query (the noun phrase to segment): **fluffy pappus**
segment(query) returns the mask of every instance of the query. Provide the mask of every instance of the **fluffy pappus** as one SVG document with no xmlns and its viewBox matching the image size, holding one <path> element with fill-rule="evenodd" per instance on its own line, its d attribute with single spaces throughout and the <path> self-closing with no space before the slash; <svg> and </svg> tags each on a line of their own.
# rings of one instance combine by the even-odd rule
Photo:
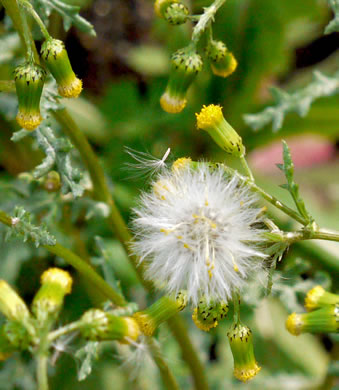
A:
<svg viewBox="0 0 339 390">
<path fill-rule="evenodd" d="M 258 227 L 260 220 L 260 210 L 256 205 L 256 198 L 247 187 L 241 185 L 236 177 L 227 178 L 221 166 L 212 170 L 207 164 L 199 163 L 195 165 L 187 164 L 181 169 L 166 170 L 159 174 L 151 192 L 142 194 L 139 206 L 134 211 L 133 227 L 135 235 L 135 241 L 132 246 L 135 253 L 140 257 L 140 262 L 147 262 L 146 278 L 165 288 L 169 294 L 186 288 L 189 299 L 193 305 L 197 304 L 201 296 L 211 299 L 228 301 L 231 297 L 233 291 L 242 287 L 246 279 L 262 266 L 265 255 L 258 249 L 264 240 Z"/>
</svg>

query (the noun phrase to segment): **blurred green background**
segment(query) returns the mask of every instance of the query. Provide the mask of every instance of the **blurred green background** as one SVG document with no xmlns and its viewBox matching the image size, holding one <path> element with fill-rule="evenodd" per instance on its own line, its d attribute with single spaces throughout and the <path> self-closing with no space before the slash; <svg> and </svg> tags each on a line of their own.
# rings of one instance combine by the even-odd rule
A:
<svg viewBox="0 0 339 390">
<path fill-rule="evenodd" d="M 176 28 L 155 17 L 152 2 L 144 0 L 67 0 L 82 7 L 82 15 L 95 25 L 97 37 L 87 36 L 73 28 L 65 33 L 60 15 L 50 14 L 50 31 L 52 35 L 65 41 L 73 68 L 84 83 L 84 92 L 78 100 L 62 101 L 91 142 L 108 177 L 115 200 L 127 221 L 141 189 L 148 188 L 148 180 L 125 168 L 133 160 L 124 150 L 125 146 L 160 157 L 171 147 L 170 162 L 179 157 L 219 161 L 238 167 L 237 163 L 218 149 L 205 132 L 196 130 L 195 115 L 205 103 L 221 104 L 226 118 L 241 135 L 252 167 L 260 185 L 292 207 L 288 192 L 278 186 L 285 180 L 275 164 L 281 162 L 281 138 L 289 142 L 296 167 L 296 177 L 308 207 L 320 226 L 337 229 L 339 194 L 337 141 L 339 137 L 339 95 L 320 99 L 315 102 L 305 119 L 289 113 L 280 132 L 273 133 L 270 126 L 254 133 L 243 121 L 243 114 L 257 112 L 273 102 L 268 87 L 276 86 L 291 92 L 306 85 L 315 69 L 331 74 L 339 68 L 339 32 L 324 36 L 324 28 L 333 16 L 326 0 L 228 0 L 218 13 L 213 28 L 215 38 L 223 40 L 239 62 L 236 72 L 226 79 L 214 77 L 207 64 L 189 91 L 187 107 L 180 114 L 172 115 L 160 110 L 159 99 L 167 83 L 170 54 L 189 43 L 192 27 L 189 23 Z M 338 367 L 328 361 L 338 359 L 338 345 L 334 337 L 305 335 L 295 338 L 283 328 L 287 312 L 300 310 L 304 293 L 317 282 L 332 290 L 338 289 L 338 278 L 333 264 L 339 245 L 323 241 L 297 245 L 290 249 L 278 267 L 272 297 L 259 301 L 256 287 L 249 287 L 243 310 L 244 319 L 254 330 L 256 355 L 263 371 L 249 384 L 239 384 L 232 376 L 232 359 L 226 335 L 230 319 L 208 334 L 204 334 L 193 326 L 188 308 L 184 313 L 190 334 L 204 362 L 212 389 L 330 389 L 335 387 Z M 155 300 L 157 292 L 148 296 L 143 292 L 121 246 L 111 234 L 96 204 L 87 197 L 75 201 L 70 197 L 47 193 L 37 184 L 18 178 L 19 173 L 30 171 L 43 158 L 29 137 L 17 144 L 10 141 L 12 133 L 19 129 L 14 120 L 17 105 L 15 95 L 0 94 L 0 207 L 10 213 L 16 205 L 21 205 L 46 222 L 59 241 L 93 263 L 108 279 L 114 274 L 128 298 L 143 307 Z M 66 351 L 55 355 L 56 364 L 51 370 L 51 389 L 163 389 L 155 366 L 143 351 L 108 343 L 102 346 L 99 360 L 94 362 L 91 374 L 81 382 L 77 380 L 85 355 L 77 352 L 82 346 L 76 339 L 55 347 Z M 54 259 L 43 250 L 17 240 L 8 242 L 1 240 L 0 277 L 15 285 L 28 304 L 38 288 L 40 274 L 50 265 L 66 266 L 60 259 Z M 0 390 L 15 389 L 34 389 L 34 370 L 28 354 L 19 354 L 0 365 Z M 1 13 L 0 66 L 0 79 L 10 79 L 14 66 L 18 64 L 23 53 L 16 34 L 2 9 Z M 74 291 L 67 299 L 60 324 L 76 319 L 88 308 L 103 301 L 69 268 L 76 280 Z M 164 355 L 183 389 L 192 389 L 189 373 L 167 328 L 164 324 L 157 335 Z M 271 208 L 270 212 L 282 228 L 292 229 L 294 224 Z M 196 15 L 211 2 L 199 0 L 186 3 Z M 74 151 L 74 162 L 82 168 L 78 153 Z M 107 252 L 104 260 L 99 246 Z"/>
</svg>

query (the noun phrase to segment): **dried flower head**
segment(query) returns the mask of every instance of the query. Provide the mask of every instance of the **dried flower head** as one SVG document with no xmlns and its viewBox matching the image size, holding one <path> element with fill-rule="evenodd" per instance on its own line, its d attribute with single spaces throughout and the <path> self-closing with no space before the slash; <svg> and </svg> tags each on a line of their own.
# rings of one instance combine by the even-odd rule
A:
<svg viewBox="0 0 339 390">
<path fill-rule="evenodd" d="M 146 274 L 147 278 L 165 287 L 170 294 L 186 288 L 188 299 L 196 306 L 201 296 L 205 296 L 207 300 L 226 301 L 230 298 L 234 289 L 241 288 L 245 280 L 256 268 L 260 268 L 261 260 L 265 257 L 258 249 L 258 243 L 263 240 L 257 227 L 259 209 L 255 207 L 255 198 L 246 187 L 242 186 L 235 177 L 227 178 L 222 168 L 212 169 L 203 163 L 186 164 L 179 170 L 166 170 L 159 174 L 151 192 L 142 196 L 140 206 L 135 210 L 134 227 L 136 239 L 133 245 L 135 253 L 148 263 Z"/>
</svg>

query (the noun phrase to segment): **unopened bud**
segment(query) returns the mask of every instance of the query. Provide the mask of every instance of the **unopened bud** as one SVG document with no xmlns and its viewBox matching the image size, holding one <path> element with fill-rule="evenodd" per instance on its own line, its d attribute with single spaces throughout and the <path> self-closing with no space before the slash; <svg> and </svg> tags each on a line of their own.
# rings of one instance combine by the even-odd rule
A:
<svg viewBox="0 0 339 390">
<path fill-rule="evenodd" d="M 20 322 L 24 324 L 30 318 L 30 314 L 28 309 L 25 303 L 17 293 L 8 285 L 6 281 L 0 279 L 0 310 L 9 320 L 16 321 Z"/>
<path fill-rule="evenodd" d="M 246 326 L 241 324 L 234 324 L 231 328 L 227 334 L 229 340 L 232 353 L 234 361 L 234 376 L 241 381 L 246 382 L 254 377 L 262 369 L 258 365 L 255 359 L 254 353 L 252 333 L 250 329 Z"/>
<path fill-rule="evenodd" d="M 189 12 L 187 7 L 181 3 L 173 3 L 169 6 L 168 6 L 164 14 L 166 21 L 173 25 L 179 25 L 185 23 L 188 19 Z"/>
<path fill-rule="evenodd" d="M 14 72 L 15 78 L 16 93 L 18 98 L 18 103 L 19 107 L 16 119 L 20 126 L 27 130 L 33 130 L 38 127 L 42 120 L 43 119 L 40 113 L 40 101 L 46 76 L 46 73 L 44 69 L 38 65 L 33 63 L 26 63 L 17 67 Z"/>
<path fill-rule="evenodd" d="M 27 349 L 30 344 L 31 340 L 31 337 L 26 327 L 21 323 L 17 321 L 8 321 L 4 326 L 4 331 L 10 344 L 16 349 L 23 350 Z"/>
<path fill-rule="evenodd" d="M 114 340 L 120 341 L 122 343 L 129 343 L 137 340 L 140 334 L 140 329 L 135 319 L 128 317 L 119 317 L 98 309 L 91 309 L 84 314 L 81 319 L 82 324 L 80 328 L 81 334 L 87 339 L 95 341 Z"/>
<path fill-rule="evenodd" d="M 242 142 L 242 138 L 238 134 L 233 128 L 225 119 L 222 112 L 222 108 L 218 105 L 210 104 L 212 105 L 206 106 L 204 105 L 200 113 L 196 114 L 197 122 L 197 127 L 204 130 L 208 132 L 215 142 L 225 151 L 235 156 L 240 157 L 244 156 L 245 152 L 245 148 Z"/>
<path fill-rule="evenodd" d="M 167 320 L 177 313 L 185 308 L 187 304 L 187 295 L 185 291 L 180 291 L 177 295 L 175 299 L 165 296 L 161 298 L 148 308 L 144 311 L 135 313 L 133 317 L 137 322 L 142 332 L 143 333 L 148 336 L 151 336 L 160 324 Z"/>
<path fill-rule="evenodd" d="M 59 173 L 55 171 L 51 171 L 44 177 L 43 182 L 43 187 L 46 191 L 51 192 L 56 192 L 60 190 L 61 186 L 61 181 Z"/>
<path fill-rule="evenodd" d="M 65 295 L 71 293 L 72 279 L 68 272 L 58 268 L 51 268 L 45 271 L 41 277 L 41 286 L 34 298 L 32 305 L 32 311 L 40 321 L 44 321 L 48 318 L 54 318 L 58 314 L 62 307 Z"/>
<path fill-rule="evenodd" d="M 226 302 L 222 301 L 217 302 L 213 300 L 208 301 L 204 298 L 201 298 L 198 305 L 194 310 L 192 318 L 196 326 L 201 330 L 208 331 L 213 328 L 217 326 L 220 321 L 225 318 L 228 312 L 229 308 L 228 304 Z"/>
<path fill-rule="evenodd" d="M 286 323 L 286 327 L 289 332 L 293 335 L 297 336 L 303 333 L 334 333 L 338 332 L 339 328 L 339 305 L 329 305 L 311 312 L 302 314 L 293 313 L 287 318 Z"/>
<path fill-rule="evenodd" d="M 165 18 L 165 13 L 167 9 L 170 5 L 179 3 L 179 1 L 177 0 L 156 0 L 154 3 L 154 9 L 157 16 L 161 18 Z"/>
<path fill-rule="evenodd" d="M 237 62 L 234 56 L 227 48 L 225 44 L 221 41 L 216 41 L 212 40 L 209 44 L 206 49 L 207 55 L 211 63 L 211 68 L 213 73 L 218 76 L 223 77 L 227 77 L 234 72 L 237 66 Z"/>
<path fill-rule="evenodd" d="M 189 47 L 180 49 L 173 54 L 171 61 L 171 69 L 168 83 L 165 91 L 160 100 L 160 104 L 165 111 L 169 113 L 177 113 L 182 111 L 186 105 L 186 95 L 187 91 L 199 72 L 201 71 L 203 63 L 201 58 L 202 57 Z"/>
<path fill-rule="evenodd" d="M 41 51 L 41 55 L 48 69 L 55 79 L 58 85 L 58 93 L 62 96 L 68 98 L 75 98 L 79 96 L 82 90 L 82 81 L 77 78 L 71 66 L 68 55 L 63 42 L 56 39 L 48 39 L 42 44 Z"/>
<path fill-rule="evenodd" d="M 339 295 L 328 292 L 322 287 L 320 286 L 316 286 L 308 292 L 305 298 L 305 307 L 307 311 L 311 311 L 324 306 L 331 305 L 339 304 Z"/>
</svg>

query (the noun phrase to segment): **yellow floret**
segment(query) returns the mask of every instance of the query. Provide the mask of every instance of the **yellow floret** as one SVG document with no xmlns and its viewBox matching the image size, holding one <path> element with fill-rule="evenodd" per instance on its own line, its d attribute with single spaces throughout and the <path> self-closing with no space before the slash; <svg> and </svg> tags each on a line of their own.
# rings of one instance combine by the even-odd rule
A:
<svg viewBox="0 0 339 390">
<path fill-rule="evenodd" d="M 233 55 L 233 54 L 230 53 L 230 62 L 228 65 L 228 67 L 223 69 L 217 68 L 213 65 L 213 62 L 211 65 L 212 72 L 217 76 L 226 78 L 227 77 L 233 73 L 236 69 L 238 64 L 237 61 Z"/>
<path fill-rule="evenodd" d="M 146 314 L 141 312 L 138 312 L 133 315 L 133 318 L 137 323 L 142 333 L 146 335 L 147 336 L 152 336 L 156 328 L 156 325 L 154 321 L 150 316 Z"/>
<path fill-rule="evenodd" d="M 180 172 L 181 171 L 189 166 L 192 160 L 189 158 L 184 157 L 176 160 L 172 165 L 172 171 L 176 173 Z"/>
<path fill-rule="evenodd" d="M 127 334 L 126 334 L 124 339 L 119 341 L 121 342 L 119 343 L 126 344 L 130 344 L 131 341 L 136 341 L 140 335 L 141 333 L 141 331 L 137 321 L 133 318 L 129 317 L 125 317 L 124 319 L 127 326 Z"/>
<path fill-rule="evenodd" d="M 169 113 L 178 113 L 182 111 L 185 107 L 188 100 L 170 96 L 166 91 L 161 97 L 160 102 L 160 104 L 163 110 Z"/>
<path fill-rule="evenodd" d="M 16 117 L 16 120 L 19 125 L 23 128 L 31 131 L 35 129 L 39 126 L 43 119 L 40 113 L 30 114 L 24 113 L 20 111 L 19 111 Z"/>
<path fill-rule="evenodd" d="M 288 331 L 293 335 L 297 336 L 301 334 L 301 330 L 302 324 L 301 318 L 302 318 L 300 314 L 292 313 L 293 314 L 289 315 L 286 321 L 286 324 L 285 324 Z"/>
<path fill-rule="evenodd" d="M 58 93 L 62 96 L 66 98 L 77 98 L 80 94 L 82 90 L 82 80 L 81 80 L 76 77 L 75 77 L 73 81 L 69 83 L 61 85 L 58 86 Z"/>
<path fill-rule="evenodd" d="M 65 294 L 69 294 L 71 292 L 72 284 L 72 279 L 69 273 L 68 272 L 58 268 L 50 268 L 42 274 L 41 279 L 41 284 L 50 283 L 54 283 L 58 284 L 65 290 Z"/>
<path fill-rule="evenodd" d="M 196 113 L 197 123 L 197 127 L 204 130 L 210 129 L 210 128 L 219 124 L 223 119 L 222 109 L 221 106 L 212 104 L 208 106 L 204 105 L 200 113 Z"/>
<path fill-rule="evenodd" d="M 197 327 L 201 330 L 208 332 L 211 329 L 217 327 L 218 323 L 218 322 L 216 319 L 215 321 L 210 323 L 206 323 L 206 324 L 200 321 L 198 317 L 198 310 L 199 309 L 195 308 L 192 315 L 192 319 Z"/>
<path fill-rule="evenodd" d="M 325 290 L 319 285 L 317 286 L 316 286 L 308 292 L 305 298 L 305 309 L 306 307 L 307 311 L 311 311 L 317 308 L 318 307 L 317 303 L 319 298 L 325 293 Z"/>
<path fill-rule="evenodd" d="M 239 368 L 235 368 L 234 371 L 234 376 L 238 379 L 243 382 L 246 382 L 256 376 L 257 374 L 261 369 L 261 368 L 255 361 L 255 363 L 254 367 L 250 368 L 241 369 Z"/>
</svg>

